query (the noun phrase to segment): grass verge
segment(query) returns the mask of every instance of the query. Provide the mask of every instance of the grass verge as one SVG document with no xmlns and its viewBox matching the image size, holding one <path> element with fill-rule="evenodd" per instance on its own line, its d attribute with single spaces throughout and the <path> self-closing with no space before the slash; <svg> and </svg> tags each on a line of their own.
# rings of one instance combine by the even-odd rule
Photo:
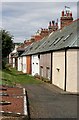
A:
<svg viewBox="0 0 79 120">
<path fill-rule="evenodd" d="M 6 69 L 2 71 L 0 71 L 0 75 L 2 74 L 2 77 L 0 76 L 1 80 L 0 78 L 0 84 L 12 86 L 16 86 L 16 84 L 38 84 L 42 83 L 42 81 L 35 79 L 36 78 L 32 76 L 27 74 L 19 74 L 21 73 L 16 70 L 17 69 L 12 69 L 8 70 L 10 69 Z"/>
</svg>

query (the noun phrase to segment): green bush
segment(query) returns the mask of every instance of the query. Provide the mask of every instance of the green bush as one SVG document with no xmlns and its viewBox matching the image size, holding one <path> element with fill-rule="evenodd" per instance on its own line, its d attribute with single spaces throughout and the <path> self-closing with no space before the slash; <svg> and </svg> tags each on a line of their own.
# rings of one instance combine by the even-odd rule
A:
<svg viewBox="0 0 79 120">
<path fill-rule="evenodd" d="M 5 60 L 2 60 L 2 69 L 3 69 L 7 68 L 6 67 L 5 68 L 6 64 Z"/>
</svg>

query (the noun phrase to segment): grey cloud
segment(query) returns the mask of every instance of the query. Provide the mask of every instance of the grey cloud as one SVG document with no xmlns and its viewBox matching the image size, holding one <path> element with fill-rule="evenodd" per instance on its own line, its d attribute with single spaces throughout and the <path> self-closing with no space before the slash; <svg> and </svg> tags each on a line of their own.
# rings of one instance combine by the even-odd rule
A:
<svg viewBox="0 0 79 120">
<path fill-rule="evenodd" d="M 35 33 L 38 29 L 42 27 L 46 28 L 48 24 L 49 21 L 53 19 L 56 20 L 58 17 L 60 20 L 60 11 L 63 10 L 65 5 L 66 5 L 70 6 L 73 13 L 73 17 L 76 18 L 77 11 L 76 4 L 76 3 L 67 2 L 65 3 L 66 2 L 59 3 L 61 2 L 56 3 L 58 2 L 40 2 L 39 4 L 36 2 L 20 2 L 22 3 L 15 2 L 11 3 L 12 2 L 8 3 L 3 3 L 2 12 L 3 10 L 2 19 L 3 27 L 10 31 L 14 36 L 15 38 L 14 42 L 18 41 L 22 41 L 23 43 L 24 39 L 25 39 L 29 37 Z"/>
<path fill-rule="evenodd" d="M 69 2 L 69 0 L 1 0 L 4 2 Z M 70 0 L 70 2 L 78 2 L 78 0 Z"/>
</svg>

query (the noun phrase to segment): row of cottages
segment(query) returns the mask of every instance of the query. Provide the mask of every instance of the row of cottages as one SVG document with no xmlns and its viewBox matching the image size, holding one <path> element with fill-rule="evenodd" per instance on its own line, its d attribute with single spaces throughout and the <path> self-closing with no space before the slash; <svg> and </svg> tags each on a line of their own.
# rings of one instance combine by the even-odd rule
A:
<svg viewBox="0 0 79 120">
<path fill-rule="evenodd" d="M 65 16 L 63 11 L 62 10 L 61 24 L 61 28 L 63 28 L 58 30 L 54 32 L 53 32 L 49 35 L 45 37 L 40 41 L 35 42 L 30 45 L 25 49 L 24 53 L 20 56 L 22 60 L 23 66 L 22 72 L 24 68 L 25 69 L 25 73 L 29 73 L 33 75 L 37 74 L 50 80 L 52 84 L 56 85 L 57 86 L 66 91 L 73 92 L 79 92 L 79 84 L 78 82 L 79 76 L 78 72 L 79 68 L 78 69 L 79 63 L 79 57 L 78 59 L 79 53 L 79 19 L 73 21 L 72 14 L 67 13 L 67 17 L 66 19 L 66 14 Z M 66 21 L 68 17 L 68 21 L 66 23 Z M 29 57 L 29 63 L 27 62 L 28 60 Z M 68 22 L 69 20 L 69 24 Z M 29 65 L 29 69 L 28 67 Z"/>
<path fill-rule="evenodd" d="M 79 92 L 79 88 L 78 79 L 79 77 L 78 72 L 79 58 L 78 60 L 79 52 L 79 18 L 78 20 L 73 22 L 73 23 L 68 26 L 64 27 L 63 29 L 59 30 L 58 31 L 51 34 L 47 37 L 42 40 L 42 41 L 35 43 L 33 43 L 30 47 L 29 45 L 29 49 L 24 52 L 24 53 L 20 56 L 25 58 L 25 61 L 27 61 L 28 57 L 30 58 L 30 65 L 29 63 L 30 70 L 29 74 L 30 73 L 33 75 L 37 74 L 43 77 L 48 78 L 51 82 L 53 84 L 61 88 L 66 91 L 75 92 Z M 25 69 L 27 68 L 28 64 L 27 62 L 23 65 L 27 67 Z M 26 73 L 28 73 L 27 70 Z"/>
<path fill-rule="evenodd" d="M 26 52 L 33 51 L 35 47 L 36 46 L 38 46 L 36 45 L 44 41 L 41 40 L 45 38 L 46 40 L 46 38 L 52 31 L 56 31 L 58 29 L 58 25 L 57 21 L 56 23 L 53 21 L 49 23 L 48 29 L 42 29 L 42 27 L 40 31 L 39 29 L 36 34 L 31 37 L 31 41 L 32 41 L 30 45 L 25 45 L 23 48 L 22 46 L 18 49 L 17 50 L 18 56 L 16 56 L 18 63 L 17 67 L 18 71 L 23 71 L 21 72 L 31 74 L 32 67 L 31 66 L 31 58 L 29 55 L 26 60 L 25 54 Z M 35 75 L 34 71 L 33 73 L 32 71 L 32 75 Z M 27 41 L 26 42 L 27 44 Z"/>
<path fill-rule="evenodd" d="M 34 43 L 41 40 L 42 39 L 46 36 L 48 36 L 54 29 L 54 31 L 58 29 L 58 24 L 57 22 L 54 26 L 53 24 L 53 20 L 52 23 L 52 25 L 49 31 L 49 29 L 44 29 L 42 28 L 39 30 L 32 36 L 31 37 L 29 40 L 25 40 L 24 43 L 23 43 L 16 48 L 16 45 L 15 48 L 9 55 L 9 63 L 12 64 L 13 68 L 14 68 L 15 66 L 18 71 L 24 71 L 22 72 L 26 73 L 25 68 L 23 63 L 25 63 L 22 61 L 26 61 L 25 60 L 24 56 L 23 59 L 19 56 L 24 52 L 27 47 L 33 43 Z M 30 58 L 29 57 L 27 61 L 28 63 L 29 64 L 30 64 L 29 60 L 30 62 Z M 29 66 L 27 67 L 29 70 L 28 71 L 30 71 L 30 69 Z M 31 72 L 27 72 L 29 73 Z"/>
</svg>

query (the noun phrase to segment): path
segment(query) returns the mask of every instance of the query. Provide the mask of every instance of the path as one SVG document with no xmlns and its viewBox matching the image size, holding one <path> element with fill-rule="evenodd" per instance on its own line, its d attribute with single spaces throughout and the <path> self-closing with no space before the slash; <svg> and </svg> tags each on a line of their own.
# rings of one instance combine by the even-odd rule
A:
<svg viewBox="0 0 79 120">
<path fill-rule="evenodd" d="M 60 89 L 54 87 L 53 85 L 41 84 L 34 84 L 30 85 L 24 85 L 25 89 L 26 88 L 29 100 L 30 113 L 30 117 L 33 118 L 76 118 L 77 116 L 77 96 L 75 95 L 68 95 L 60 94 L 61 90 L 58 90 Z"/>
</svg>

